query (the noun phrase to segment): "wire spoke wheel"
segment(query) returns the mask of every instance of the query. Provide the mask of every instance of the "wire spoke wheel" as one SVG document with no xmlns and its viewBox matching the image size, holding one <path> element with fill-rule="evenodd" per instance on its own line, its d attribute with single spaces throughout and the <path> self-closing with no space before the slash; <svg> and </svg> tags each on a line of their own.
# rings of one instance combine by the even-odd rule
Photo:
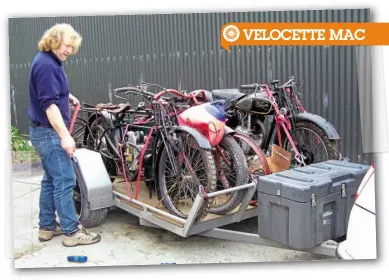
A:
<svg viewBox="0 0 389 280">
<path fill-rule="evenodd" d="M 74 125 L 71 135 L 74 140 L 76 144 L 76 148 L 80 148 L 85 146 L 85 141 L 84 136 L 85 138 L 85 132 L 87 128 L 87 124 L 85 120 L 82 119 L 77 117 L 75 122 Z"/>
<path fill-rule="evenodd" d="M 216 152 L 215 157 L 216 164 L 217 168 L 217 190 L 227 189 L 233 186 L 235 186 L 236 180 L 237 175 L 235 169 L 235 165 L 231 156 L 228 151 L 222 145 L 218 145 L 220 149 Z M 221 207 L 219 206 L 224 205 L 232 201 L 233 193 L 229 193 L 227 194 L 221 195 L 214 197 L 214 200 L 211 206 L 211 212 L 212 208 Z"/>
<path fill-rule="evenodd" d="M 225 135 L 217 148 L 214 156 L 216 163 L 218 177 L 217 184 L 217 190 L 229 189 L 230 188 L 246 184 L 250 181 L 247 163 L 243 151 L 232 135 Z M 234 191 L 227 194 L 216 196 L 213 201 L 208 212 L 215 214 L 225 214 L 235 209 L 241 202 L 247 189 Z"/>
<path fill-rule="evenodd" d="M 88 148 L 101 154 L 103 161 L 109 175 L 112 176 L 117 176 L 117 167 L 115 161 L 115 157 L 117 157 L 110 144 L 107 138 L 110 138 L 112 143 L 119 143 L 119 137 L 117 131 L 106 131 L 107 128 L 109 128 L 109 124 L 101 117 L 98 117 L 93 123 L 91 127 L 91 132 L 88 136 L 87 141 Z M 110 181 L 113 181 L 112 177 Z"/>
<path fill-rule="evenodd" d="M 210 151 L 200 148 L 196 141 L 191 135 L 185 133 L 181 133 L 177 136 L 182 138 L 185 156 L 188 160 L 189 164 L 183 159 L 183 155 L 174 154 L 172 158 L 175 162 L 172 162 L 167 152 L 166 146 L 163 148 L 158 167 L 158 180 L 163 203 L 168 210 L 175 215 L 186 219 L 192 207 L 199 190 L 199 186 L 196 182 L 196 176 L 207 193 L 212 192 L 216 190 L 216 170 L 214 160 Z M 205 201 L 196 218 L 197 221 L 203 219 L 207 213 L 208 203 Z M 174 171 L 174 163 L 182 171 L 179 177 Z"/>
<path fill-rule="evenodd" d="M 296 124 L 295 128 L 289 133 L 294 140 L 297 148 L 299 152 L 303 155 L 305 164 L 309 165 L 333 159 L 339 159 L 339 153 L 335 142 L 328 139 L 324 132 L 320 128 L 313 124 L 308 122 L 301 122 Z M 295 154 L 289 141 L 288 141 L 286 137 L 284 139 L 284 146 L 287 151 L 291 153 L 291 166 L 301 166 L 295 159 Z"/>
<path fill-rule="evenodd" d="M 265 155 L 259 146 L 253 141 L 238 134 L 234 134 L 235 138 L 238 143 L 242 148 L 247 162 L 250 179 L 258 179 L 259 176 L 263 176 L 271 174 L 270 168 Z M 254 204 L 257 199 L 257 193 L 255 192 L 252 198 Z"/>
</svg>

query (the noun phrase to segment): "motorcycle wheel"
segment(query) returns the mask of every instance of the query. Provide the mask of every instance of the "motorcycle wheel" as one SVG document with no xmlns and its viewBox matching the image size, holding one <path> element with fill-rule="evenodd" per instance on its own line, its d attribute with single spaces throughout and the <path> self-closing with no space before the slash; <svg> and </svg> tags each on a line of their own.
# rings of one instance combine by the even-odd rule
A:
<svg viewBox="0 0 389 280">
<path fill-rule="evenodd" d="M 173 176 L 173 169 L 165 146 L 164 145 L 158 165 L 158 181 L 159 191 L 162 198 L 162 202 L 171 214 L 175 215 L 182 218 L 187 218 L 199 191 L 199 187 L 190 172 L 188 167 L 184 162 L 182 165 L 182 175 L 180 179 Z M 205 193 L 214 192 L 216 189 L 216 169 L 214 159 L 210 150 L 206 150 L 201 148 L 193 137 L 187 133 L 180 132 L 177 136 L 182 139 L 185 154 L 194 169 L 195 173 L 204 189 Z M 213 199 L 206 199 L 200 208 L 194 222 L 197 222 L 205 218 L 209 205 Z M 174 152 L 173 159 L 177 159 L 178 155 Z"/>
<path fill-rule="evenodd" d="M 216 161 L 216 165 L 218 177 L 217 184 L 217 190 L 221 190 L 226 188 L 226 185 L 230 187 L 234 187 L 246 184 L 249 182 L 249 174 L 247 162 L 243 151 L 232 135 L 225 135 L 216 150 L 214 157 Z M 208 212 L 214 214 L 225 214 L 236 208 L 241 202 L 247 189 L 236 191 L 227 194 L 214 197 L 213 203 L 210 206 Z"/>
<path fill-rule="evenodd" d="M 86 146 L 85 133 L 85 132 L 87 129 L 87 122 L 81 118 L 77 117 L 75 122 L 74 125 L 73 130 L 71 134 L 71 136 L 74 140 L 76 144 L 76 148 L 81 148 Z"/>
<path fill-rule="evenodd" d="M 296 143 L 297 148 L 299 149 L 303 155 L 307 157 L 305 161 L 306 165 L 308 165 L 329 160 L 339 160 L 340 155 L 336 141 L 328 139 L 324 131 L 314 124 L 310 122 L 304 121 L 296 122 L 294 128 L 290 133 L 291 137 L 293 138 Z M 294 153 L 288 139 L 284 133 L 282 133 L 282 147 L 288 151 L 292 153 L 292 160 L 291 165 L 297 165 L 297 163 L 294 159 Z M 316 149 L 321 147 L 323 153 L 319 154 L 320 150 Z"/>
<path fill-rule="evenodd" d="M 115 162 L 113 158 L 115 154 L 107 140 L 108 136 L 116 147 L 119 147 L 120 139 L 119 133 L 116 129 L 111 132 L 107 132 L 104 137 L 101 137 L 106 129 L 110 127 L 106 120 L 102 117 L 98 117 L 91 126 L 91 133 L 88 134 L 87 141 L 87 148 L 94 151 L 99 152 L 102 156 L 103 161 L 112 182 L 116 179 L 113 177 L 118 175 L 117 173 L 116 166 Z M 100 145 L 99 149 L 96 148 Z"/>
<path fill-rule="evenodd" d="M 259 177 L 262 176 L 270 175 L 271 173 L 270 167 L 267 160 L 266 156 L 258 144 L 253 140 L 247 136 L 237 133 L 233 136 L 239 144 L 243 149 L 246 159 L 248 165 L 249 173 L 251 181 L 255 179 L 258 182 Z M 250 204 L 255 205 L 257 202 L 258 196 L 256 191 L 251 199 Z"/>
</svg>

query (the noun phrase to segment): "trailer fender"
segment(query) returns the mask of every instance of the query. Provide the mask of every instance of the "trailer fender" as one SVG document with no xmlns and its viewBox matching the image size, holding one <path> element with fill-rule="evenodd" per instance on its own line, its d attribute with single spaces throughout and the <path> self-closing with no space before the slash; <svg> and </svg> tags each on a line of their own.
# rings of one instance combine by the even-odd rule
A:
<svg viewBox="0 0 389 280">
<path fill-rule="evenodd" d="M 115 205 L 114 199 L 112 191 L 113 191 L 112 183 L 106 169 L 100 153 L 83 148 L 76 149 L 73 159 L 73 164 L 75 172 L 80 188 L 86 189 L 85 202 L 92 211 L 110 207 Z"/>
</svg>

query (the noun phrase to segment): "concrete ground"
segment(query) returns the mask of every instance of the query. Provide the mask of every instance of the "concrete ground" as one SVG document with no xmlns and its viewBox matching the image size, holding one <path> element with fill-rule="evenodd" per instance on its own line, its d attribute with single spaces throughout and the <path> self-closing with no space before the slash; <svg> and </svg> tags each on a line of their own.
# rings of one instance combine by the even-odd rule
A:
<svg viewBox="0 0 389 280">
<path fill-rule="evenodd" d="M 14 171 L 12 178 L 14 252 L 15 268 L 67 267 L 100 266 L 153 265 L 159 265 L 163 263 L 190 264 L 221 263 L 268 262 L 326 260 L 333 259 L 328 257 L 313 255 L 309 253 L 274 248 L 253 244 L 195 236 L 184 238 L 164 230 L 140 226 L 137 218 L 119 209 L 110 212 L 101 225 L 90 230 L 100 233 L 102 237 L 102 241 L 94 245 L 66 248 L 61 244 L 62 236 L 56 237 L 45 243 L 38 242 L 38 225 L 40 182 L 42 175 L 41 169 L 36 168 L 32 170 Z M 68 255 L 84 255 L 88 257 L 87 263 L 72 263 L 67 261 Z M 243 222 L 242 230 L 250 232 L 257 224 L 255 218 Z"/>
</svg>

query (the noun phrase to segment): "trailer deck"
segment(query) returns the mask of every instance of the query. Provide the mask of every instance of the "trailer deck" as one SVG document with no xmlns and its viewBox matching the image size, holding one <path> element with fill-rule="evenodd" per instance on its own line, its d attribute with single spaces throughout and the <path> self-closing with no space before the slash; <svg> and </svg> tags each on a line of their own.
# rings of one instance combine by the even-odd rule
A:
<svg viewBox="0 0 389 280">
<path fill-rule="evenodd" d="M 115 205 L 129 213 L 138 217 L 140 225 L 164 229 L 181 236 L 185 238 L 189 236 L 196 235 L 227 240 L 250 243 L 284 249 L 297 250 L 266 238 L 261 237 L 259 234 L 223 229 L 221 227 L 242 221 L 257 216 L 257 206 L 253 205 L 249 205 L 250 199 L 256 190 L 256 182 L 230 189 L 226 191 L 220 191 L 209 194 L 209 197 L 217 196 L 240 189 L 247 188 L 248 192 L 240 205 L 236 209 L 225 215 L 208 214 L 202 221 L 194 224 L 194 218 L 204 199 L 201 193 L 198 194 L 187 219 L 183 219 L 170 214 L 166 208 L 159 202 L 155 194 L 150 198 L 147 188 L 142 183 L 139 195 L 138 200 L 130 199 L 127 195 L 124 183 L 113 182 L 113 190 Z M 328 256 L 334 256 L 338 243 L 334 241 L 330 240 L 316 247 L 303 251 L 311 253 Z"/>
</svg>

